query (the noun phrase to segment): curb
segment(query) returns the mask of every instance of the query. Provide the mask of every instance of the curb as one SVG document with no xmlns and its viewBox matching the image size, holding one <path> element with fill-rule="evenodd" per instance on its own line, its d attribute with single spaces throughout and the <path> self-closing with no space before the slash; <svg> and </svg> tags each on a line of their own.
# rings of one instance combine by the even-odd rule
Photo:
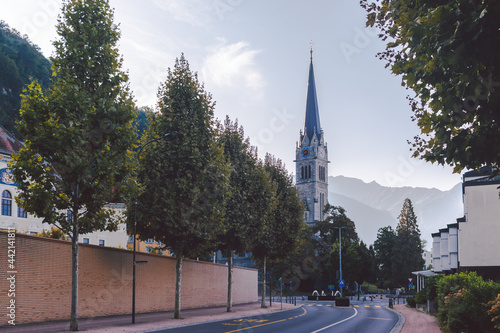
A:
<svg viewBox="0 0 500 333">
<path fill-rule="evenodd" d="M 390 333 L 400 333 L 404 325 L 406 320 L 404 316 L 399 312 L 386 306 L 385 308 L 397 314 L 398 316 L 398 321 L 391 330 Z"/>
</svg>

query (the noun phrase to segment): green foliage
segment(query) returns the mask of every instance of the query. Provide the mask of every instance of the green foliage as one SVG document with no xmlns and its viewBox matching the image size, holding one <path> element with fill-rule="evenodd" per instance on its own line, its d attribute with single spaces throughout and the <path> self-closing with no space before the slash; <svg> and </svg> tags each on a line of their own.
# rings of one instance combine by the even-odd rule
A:
<svg viewBox="0 0 500 333">
<path fill-rule="evenodd" d="M 452 332 L 461 332 L 465 330 L 474 330 L 480 332 L 490 332 L 494 329 L 492 321 L 493 315 L 488 313 L 491 307 L 488 303 L 494 300 L 500 292 L 500 284 L 490 281 L 485 281 L 473 271 L 468 273 L 458 273 L 453 275 L 441 277 L 437 283 L 439 312 L 438 314 L 442 325 L 448 328 Z"/>
<path fill-rule="evenodd" d="M 488 306 L 492 307 L 488 310 L 488 316 L 489 314 L 492 318 L 492 322 L 494 323 L 494 327 L 499 330 L 500 330 L 500 293 L 499 293 L 496 298 L 495 300 L 488 302 Z"/>
<path fill-rule="evenodd" d="M 408 98 L 421 133 L 413 142 L 414 156 L 434 163 L 451 165 L 457 173 L 465 169 L 478 169 L 485 165 L 498 169 L 500 165 L 500 143 L 498 113 L 500 106 L 500 68 L 498 60 L 500 55 L 500 36 L 498 32 L 500 25 L 500 2 L 496 0 L 473 1 L 467 0 L 444 1 L 408 0 L 361 0 L 361 4 L 367 11 L 367 26 L 375 26 L 381 31 L 381 39 L 387 42 L 386 50 L 379 54 L 379 58 L 386 60 L 393 73 L 402 76 L 402 85 L 414 91 L 415 96 Z"/>
<path fill-rule="evenodd" d="M 45 229 L 40 233 L 37 234 L 37 236 L 51 238 L 56 239 L 67 240 L 67 238 L 65 234 L 59 229 L 52 226 L 50 229 L 50 231 L 48 231 Z"/>
<path fill-rule="evenodd" d="M 416 308 L 416 304 L 419 303 L 415 300 L 417 299 L 413 297 L 407 297 L 406 299 L 407 305 L 411 308 Z"/>
<path fill-rule="evenodd" d="M 412 271 L 418 271 L 422 269 L 425 261 L 422 257 L 422 242 L 420 238 L 420 232 L 417 223 L 417 218 L 414 212 L 411 200 L 409 199 L 405 199 L 399 218 L 399 222 L 396 229 L 396 237 L 393 245 L 391 262 L 392 276 L 395 286 L 403 286 L 407 284 L 408 278 L 412 276 Z"/>
<path fill-rule="evenodd" d="M 389 225 L 388 227 L 383 227 L 378 230 L 377 238 L 374 243 L 375 258 L 374 259 L 375 263 L 378 268 L 378 282 L 380 287 L 387 288 L 395 287 L 392 274 L 392 258 L 395 240 L 396 240 L 396 232 Z"/>
<path fill-rule="evenodd" d="M 121 62 L 117 48 L 119 33 L 113 22 L 113 14 L 106 0 L 89 2 L 73 1 L 65 3 L 57 28 L 60 39 L 54 42 L 56 50 L 53 62 L 52 88 L 48 94 L 44 94 L 40 85 L 33 81 L 22 96 L 21 119 L 18 124 L 18 129 L 25 139 L 25 146 L 13 158 L 12 169 L 21 193 L 16 199 L 26 211 L 44 218 L 44 222 L 54 224 L 64 232 L 75 238 L 75 221 L 81 234 L 99 230 L 115 230 L 117 221 L 111 212 L 103 208 L 106 203 L 117 198 L 120 191 L 119 183 L 130 171 L 128 150 L 131 146 L 133 138 L 132 121 L 134 117 L 133 106 L 127 85 L 127 76 L 121 70 Z M 67 215 L 67 211 L 71 211 L 71 220 Z"/>
<path fill-rule="evenodd" d="M 4 21 L 0 21 L 0 125 L 9 131 L 17 135 L 19 134 L 15 128 L 15 121 L 19 121 L 19 111 L 21 104 L 21 100 L 20 96 L 24 87 L 29 84 L 32 79 L 37 80 L 41 85 L 44 90 L 48 90 L 50 75 L 50 62 L 41 53 L 39 48 L 30 41 L 26 35 L 21 36 L 19 32 L 10 28 Z"/>
<path fill-rule="evenodd" d="M 221 238 L 220 249 L 226 251 L 249 252 L 257 230 L 261 229 L 271 213 L 269 203 L 275 200 L 275 190 L 262 165 L 258 162 L 255 148 L 251 147 L 248 137 L 245 140 L 243 128 L 238 126 L 237 122 L 232 123 L 228 116 L 223 124 L 218 124 L 219 137 L 218 144 L 223 148 L 226 161 L 231 166 L 230 185 L 230 195 L 226 198 L 225 229 L 224 234 Z"/>
<path fill-rule="evenodd" d="M 195 74 L 191 72 L 188 62 L 182 54 L 176 61 L 173 70 L 169 68 L 166 82 L 160 86 L 158 105 L 160 113 L 151 114 L 150 125 L 144 136 L 143 143 L 176 131 L 181 135 L 166 138 L 145 146 L 139 161 L 138 177 L 142 190 L 138 195 L 137 214 L 138 219 L 137 230 L 142 240 L 153 238 L 164 243 L 166 247 L 171 248 L 177 257 L 195 257 L 213 249 L 217 243 L 217 239 L 224 230 L 225 197 L 227 199 L 230 174 L 230 167 L 223 155 L 223 149 L 216 144 L 216 134 L 213 117 L 214 104 Z"/>
</svg>

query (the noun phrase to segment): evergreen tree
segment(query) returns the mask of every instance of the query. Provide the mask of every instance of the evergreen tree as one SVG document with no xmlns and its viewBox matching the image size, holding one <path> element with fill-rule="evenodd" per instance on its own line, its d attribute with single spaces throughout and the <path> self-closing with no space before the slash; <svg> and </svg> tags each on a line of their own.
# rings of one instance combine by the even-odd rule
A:
<svg viewBox="0 0 500 333">
<path fill-rule="evenodd" d="M 141 156 L 138 177 L 142 187 L 137 203 L 137 230 L 142 240 L 152 238 L 161 242 L 174 253 L 176 260 L 176 284 L 174 318 L 180 320 L 182 263 L 183 257 L 196 257 L 215 248 L 218 238 L 224 230 L 224 200 L 228 194 L 230 168 L 223 155 L 223 149 L 217 145 L 215 126 L 213 116 L 214 103 L 198 79 L 197 75 L 191 71 L 187 59 L 183 55 L 175 61 L 173 71 L 169 67 L 166 82 L 160 86 L 158 94 L 158 106 L 160 113 L 151 116 L 150 125 L 144 136 L 144 142 L 158 138 L 168 133 L 177 132 L 182 135 L 164 140 L 159 140 L 145 147 Z"/>
<path fill-rule="evenodd" d="M 377 276 L 378 278 L 378 286 L 385 288 L 395 287 L 393 277 L 392 270 L 392 260 L 395 241 L 396 237 L 396 233 L 392 227 L 388 226 L 379 229 L 378 231 L 377 238 L 374 243 L 375 258 L 375 265 L 377 266 L 378 272 Z"/>
<path fill-rule="evenodd" d="M 396 286 L 406 286 L 408 283 L 408 279 L 413 277 L 412 272 L 422 270 L 425 262 L 422 256 L 423 251 L 422 244 L 420 237 L 420 232 L 417 223 L 417 218 L 414 212 L 411 200 L 407 198 L 404 202 L 399 218 L 399 222 L 396 229 L 396 237 L 394 242 L 393 253 L 391 262 L 392 266 L 392 275 Z"/>
<path fill-rule="evenodd" d="M 116 230 L 117 217 L 103 206 L 110 200 L 116 200 L 120 190 L 120 182 L 130 173 L 129 153 L 134 137 L 132 122 L 135 116 L 127 82 L 128 78 L 121 69 L 122 60 L 119 56 L 117 46 L 120 34 L 117 27 L 113 22 L 113 11 L 106 0 L 85 1 L 73 0 L 64 3 L 57 27 L 59 39 L 54 42 L 55 55 L 52 59 L 53 67 L 52 87 L 46 96 L 38 83 L 32 82 L 22 97 L 21 116 L 18 128 L 25 141 L 25 146 L 13 159 L 12 169 L 20 192 L 17 202 L 28 212 L 44 218 L 44 222 L 54 224 L 72 239 L 72 273 L 71 330 L 78 330 L 78 235 L 100 230 Z"/>
</svg>

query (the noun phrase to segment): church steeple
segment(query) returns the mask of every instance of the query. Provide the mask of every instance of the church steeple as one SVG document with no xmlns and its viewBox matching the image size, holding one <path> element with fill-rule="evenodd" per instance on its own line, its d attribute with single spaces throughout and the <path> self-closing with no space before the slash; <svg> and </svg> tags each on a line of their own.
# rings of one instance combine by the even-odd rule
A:
<svg viewBox="0 0 500 333">
<path fill-rule="evenodd" d="M 303 131 L 300 131 L 300 140 L 296 146 L 296 185 L 305 208 L 305 222 L 312 224 L 324 219 L 324 209 L 328 201 L 328 151 L 327 147 L 320 124 L 318 104 L 317 100 L 312 59 L 312 47 L 309 72 L 308 86 L 306 100 L 306 107 L 304 127 Z"/>
<path fill-rule="evenodd" d="M 315 132 L 318 139 L 322 138 L 321 137 L 321 128 L 319 115 L 319 111 L 316 92 L 314 74 L 312 58 L 312 47 L 311 50 L 311 56 L 309 70 L 308 87 L 307 91 L 306 106 L 305 118 L 304 127 L 304 134 L 306 134 L 310 141 L 311 140 Z"/>
</svg>

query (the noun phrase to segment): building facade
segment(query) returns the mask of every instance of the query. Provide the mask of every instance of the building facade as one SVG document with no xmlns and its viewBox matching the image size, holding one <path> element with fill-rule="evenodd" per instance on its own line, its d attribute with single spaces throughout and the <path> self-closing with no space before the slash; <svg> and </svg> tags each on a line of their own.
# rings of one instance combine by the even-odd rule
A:
<svg viewBox="0 0 500 333">
<path fill-rule="evenodd" d="M 0 190 L 2 194 L 2 205 L 0 217 L 0 230 L 6 231 L 11 230 L 21 233 L 32 235 L 37 235 L 45 231 L 50 231 L 52 226 L 43 222 L 42 218 L 36 217 L 24 211 L 22 207 L 16 203 L 15 198 L 18 194 L 17 185 L 8 164 L 11 160 L 11 155 L 18 152 L 22 148 L 23 144 L 10 133 L 0 126 Z M 125 223 L 120 223 L 116 232 L 104 231 L 79 235 L 79 242 L 81 243 L 122 248 L 127 248 L 127 241 L 128 237 Z M 106 208 L 114 210 L 116 214 L 123 214 L 125 210 L 125 204 L 110 204 Z"/>
<path fill-rule="evenodd" d="M 304 126 L 300 133 L 300 138 L 296 145 L 296 185 L 305 207 L 305 219 L 306 223 L 311 224 L 324 219 L 324 208 L 328 201 L 328 150 L 324 138 L 324 133 L 321 127 L 320 122 L 318 102 L 317 98 L 311 50 L 305 116 Z"/>
<path fill-rule="evenodd" d="M 499 195 L 500 175 L 493 175 L 492 170 L 488 168 L 483 168 L 479 171 L 471 171 L 463 174 L 463 190 L 464 216 L 457 219 L 457 223 L 449 224 L 438 232 L 432 234 L 433 240 L 433 270 L 438 273 L 453 273 L 457 271 L 475 271 L 486 277 L 493 278 L 500 276 L 500 200 Z"/>
</svg>

